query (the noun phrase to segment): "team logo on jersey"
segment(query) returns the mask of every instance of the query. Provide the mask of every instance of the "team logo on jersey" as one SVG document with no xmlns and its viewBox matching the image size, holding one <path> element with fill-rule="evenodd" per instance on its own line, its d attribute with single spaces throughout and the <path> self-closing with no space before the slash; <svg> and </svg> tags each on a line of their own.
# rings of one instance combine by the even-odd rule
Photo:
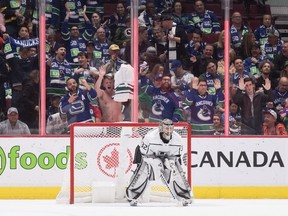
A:
<svg viewBox="0 0 288 216">
<path fill-rule="evenodd" d="M 209 121 L 211 118 L 211 112 L 204 104 L 203 108 L 201 108 L 197 114 L 197 116 L 200 120 L 205 121 Z"/>
<path fill-rule="evenodd" d="M 105 145 L 99 152 L 97 158 L 97 164 L 101 172 L 105 175 L 109 177 L 116 178 L 119 174 L 123 173 L 123 169 L 125 170 L 125 174 L 127 174 L 130 170 L 132 166 L 133 158 L 133 156 L 130 150 L 130 149 L 127 148 L 126 152 L 119 152 L 120 147 L 120 143 L 112 143 Z M 120 166 L 120 162 L 121 160 L 121 164 Z"/>
<path fill-rule="evenodd" d="M 152 110 L 153 114 L 158 116 L 161 115 L 162 115 L 162 111 L 164 110 L 164 106 L 162 105 L 160 100 L 158 100 L 157 103 L 156 103 L 152 106 Z"/>
</svg>

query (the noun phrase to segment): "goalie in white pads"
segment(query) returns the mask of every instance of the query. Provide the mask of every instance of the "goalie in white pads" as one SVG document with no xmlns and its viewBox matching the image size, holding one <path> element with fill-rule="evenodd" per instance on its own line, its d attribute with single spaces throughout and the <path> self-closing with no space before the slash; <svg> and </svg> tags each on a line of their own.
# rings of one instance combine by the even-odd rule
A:
<svg viewBox="0 0 288 216">
<path fill-rule="evenodd" d="M 137 163 L 137 167 L 126 190 L 126 196 L 131 206 L 136 206 L 139 200 L 143 195 L 150 181 L 156 180 L 160 178 L 162 181 L 168 188 L 174 199 L 180 202 L 185 206 L 192 203 L 193 199 L 193 194 L 181 166 L 181 155 L 182 147 L 180 135 L 176 132 L 174 130 L 173 122 L 169 119 L 165 119 L 160 122 L 159 128 L 153 130 L 146 134 L 142 141 L 142 144 L 136 148 L 133 163 Z"/>
</svg>

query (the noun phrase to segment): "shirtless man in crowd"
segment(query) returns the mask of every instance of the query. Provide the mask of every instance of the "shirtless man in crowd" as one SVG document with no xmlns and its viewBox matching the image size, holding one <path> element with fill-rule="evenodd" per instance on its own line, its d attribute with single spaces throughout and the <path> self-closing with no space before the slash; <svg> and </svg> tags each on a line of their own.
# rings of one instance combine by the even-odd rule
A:
<svg viewBox="0 0 288 216">
<path fill-rule="evenodd" d="M 97 96 L 99 100 L 99 103 L 102 114 L 102 121 L 105 122 L 116 122 L 123 121 L 123 116 L 121 110 L 121 108 L 122 104 L 113 100 L 114 90 L 114 79 L 112 73 L 108 74 L 106 74 L 106 70 L 105 66 L 103 66 L 99 68 L 99 77 L 95 84 L 95 89 L 97 93 Z"/>
</svg>

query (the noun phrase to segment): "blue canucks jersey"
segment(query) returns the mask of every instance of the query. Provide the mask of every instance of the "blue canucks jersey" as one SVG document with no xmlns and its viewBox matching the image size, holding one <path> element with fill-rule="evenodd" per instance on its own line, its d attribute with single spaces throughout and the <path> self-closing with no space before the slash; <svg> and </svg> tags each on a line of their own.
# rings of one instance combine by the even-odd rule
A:
<svg viewBox="0 0 288 216">
<path fill-rule="evenodd" d="M 217 90 L 215 95 L 212 95 L 208 93 L 202 96 L 198 94 L 198 93 L 195 89 L 191 89 L 183 92 L 186 98 L 185 102 L 189 107 L 190 105 L 191 115 L 191 121 L 192 123 L 205 124 L 212 124 L 213 120 L 214 110 L 220 101 L 224 102 L 224 96 L 221 89 Z"/>
<path fill-rule="evenodd" d="M 220 32 L 221 30 L 220 24 L 217 17 L 213 12 L 209 10 L 205 10 L 204 14 L 199 14 L 195 12 L 191 13 L 188 17 L 189 21 L 189 25 L 193 26 L 200 29 L 204 34 L 209 34 L 217 32 Z"/>
<path fill-rule="evenodd" d="M 177 122 L 182 120 L 183 114 L 182 103 L 179 97 L 175 92 L 171 91 L 162 91 L 161 88 L 158 88 L 151 85 L 147 85 L 142 88 L 143 91 L 148 94 L 152 96 L 152 110 L 149 117 L 150 121 L 159 121 L 163 119 L 168 118 L 172 120 L 173 122 Z"/>
<path fill-rule="evenodd" d="M 91 88 L 89 91 L 85 90 L 86 91 L 79 90 L 77 93 L 77 97 L 74 102 L 70 103 L 68 101 L 71 95 L 69 94 L 64 95 L 61 99 L 59 107 L 60 107 L 60 113 L 67 114 L 68 125 L 69 124 L 70 125 L 75 122 L 92 122 L 90 111 L 90 102 L 96 100 L 96 96 L 97 96 L 95 89 Z"/>
</svg>

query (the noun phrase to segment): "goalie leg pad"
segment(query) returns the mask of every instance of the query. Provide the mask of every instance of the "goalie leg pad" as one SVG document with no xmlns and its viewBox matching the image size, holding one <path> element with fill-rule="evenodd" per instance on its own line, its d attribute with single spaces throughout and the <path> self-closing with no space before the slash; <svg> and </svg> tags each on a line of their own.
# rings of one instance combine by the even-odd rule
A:
<svg viewBox="0 0 288 216">
<path fill-rule="evenodd" d="M 130 182 L 126 190 L 126 195 L 129 202 L 136 202 L 137 204 L 138 199 L 143 195 L 148 185 L 150 174 L 150 166 L 144 161 L 142 161 L 138 166 L 136 170 L 131 178 Z"/>
<path fill-rule="evenodd" d="M 183 205 L 187 205 L 193 202 L 193 195 L 189 184 L 184 173 L 180 164 L 179 161 L 175 160 L 177 161 L 169 161 L 170 165 L 170 169 L 172 169 L 172 173 L 169 180 L 168 178 L 167 180 L 167 176 L 163 175 L 169 184 L 169 187 L 171 191 L 176 197 L 175 197 L 178 201 L 182 201 Z M 167 163 L 167 160 L 164 162 Z"/>
</svg>

